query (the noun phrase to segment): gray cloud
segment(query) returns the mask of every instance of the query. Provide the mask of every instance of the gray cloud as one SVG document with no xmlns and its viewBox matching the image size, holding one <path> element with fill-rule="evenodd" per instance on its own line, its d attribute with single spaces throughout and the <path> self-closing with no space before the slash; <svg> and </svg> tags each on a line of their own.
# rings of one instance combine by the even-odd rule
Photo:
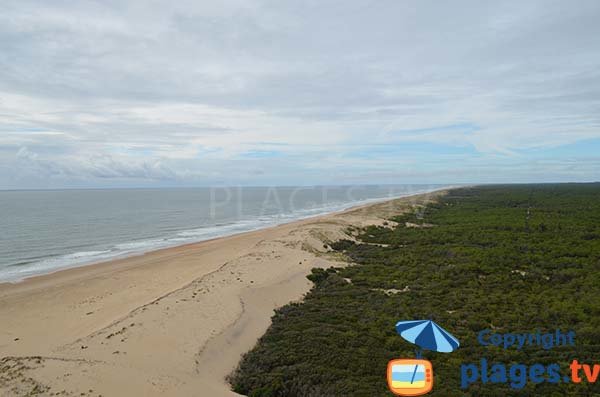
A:
<svg viewBox="0 0 600 397">
<path fill-rule="evenodd" d="M 310 183 L 323 183 L 323 175 L 349 175 L 341 170 L 360 166 L 365 173 L 385 179 L 407 163 L 431 176 L 447 168 L 445 154 L 431 150 L 424 160 L 403 149 L 417 143 L 474 149 L 450 160 L 466 164 L 475 159 L 489 165 L 476 172 L 466 168 L 460 179 L 485 180 L 486 172 L 527 163 L 531 180 L 541 177 L 527 149 L 560 147 L 600 139 L 600 55 L 598 48 L 600 5 L 592 0 L 572 4 L 557 1 L 505 2 L 462 1 L 458 3 L 373 1 L 290 2 L 229 0 L 216 3 L 185 1 L 168 3 L 135 1 L 92 3 L 22 1 L 6 3 L 0 18 L 0 186 L 34 185 L 46 171 L 66 185 L 72 180 L 103 184 L 111 180 L 187 183 L 241 182 L 278 183 L 282 180 Z M 549 172 L 584 180 L 598 176 L 597 162 L 572 164 L 556 158 Z M 379 162 L 354 156 L 358 144 L 367 152 L 375 145 L 396 146 L 397 152 L 380 158 L 391 170 L 382 173 Z M 245 152 L 280 151 L 280 158 L 243 158 Z M 409 178 L 404 171 L 397 178 Z"/>
</svg>

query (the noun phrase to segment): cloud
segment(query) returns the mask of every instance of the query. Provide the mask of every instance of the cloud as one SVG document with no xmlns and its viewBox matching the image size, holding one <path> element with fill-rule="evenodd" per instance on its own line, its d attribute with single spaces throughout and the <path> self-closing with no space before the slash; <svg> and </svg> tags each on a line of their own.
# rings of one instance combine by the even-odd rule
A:
<svg viewBox="0 0 600 397">
<path fill-rule="evenodd" d="M 406 168 L 430 175 L 446 175 L 447 161 L 482 164 L 477 170 L 458 165 L 461 180 L 485 181 L 501 170 L 529 163 L 531 181 L 541 178 L 533 164 L 539 157 L 538 150 L 548 150 L 549 171 L 579 180 L 597 179 L 598 169 L 585 159 L 566 165 L 565 158 L 552 158 L 551 149 L 586 141 L 596 145 L 600 136 L 600 55 L 595 38 L 600 35 L 600 5 L 592 0 L 573 4 L 546 1 L 485 3 L 465 0 L 458 3 L 337 1 L 292 3 L 264 0 L 209 2 L 180 1 L 171 3 L 138 1 L 91 3 L 44 2 L 24 0 L 6 5 L 0 18 L 0 188 L 36 185 L 48 171 L 63 184 L 109 185 L 124 180 L 160 185 L 166 183 L 344 183 L 358 166 L 368 182 L 407 179 Z M 378 151 L 379 147 L 394 147 L 394 154 Z M 29 171 L 15 172 L 27 159 Z M 468 152 L 455 156 L 455 148 L 469 148 Z M 429 145 L 439 147 L 435 152 L 425 150 Z"/>
<path fill-rule="evenodd" d="M 71 178 L 80 180 L 99 179 L 119 179 L 152 180 L 156 181 L 177 179 L 183 176 L 157 160 L 140 160 L 122 159 L 107 155 L 94 155 L 87 157 L 73 156 L 57 159 L 43 159 L 37 154 L 22 146 L 16 154 L 16 159 L 18 167 L 15 172 L 27 176 L 58 179 Z"/>
</svg>

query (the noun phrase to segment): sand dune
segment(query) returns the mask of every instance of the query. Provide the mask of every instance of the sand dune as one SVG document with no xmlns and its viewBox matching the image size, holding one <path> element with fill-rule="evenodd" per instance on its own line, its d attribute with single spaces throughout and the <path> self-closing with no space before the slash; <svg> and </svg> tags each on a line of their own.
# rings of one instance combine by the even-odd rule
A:
<svg viewBox="0 0 600 397">
<path fill-rule="evenodd" d="M 350 237 L 348 227 L 382 223 L 388 216 L 419 205 L 438 194 L 419 195 L 366 206 L 338 213 L 229 237 L 157 251 L 138 256 L 32 278 L 20 284 L 0 284 L 0 395 L 11 396 L 27 395 L 112 396 L 235 396 L 224 379 L 235 367 L 242 354 L 251 348 L 268 327 L 274 309 L 302 297 L 312 286 L 305 276 L 314 268 L 345 265 L 324 247 L 324 242 Z"/>
</svg>

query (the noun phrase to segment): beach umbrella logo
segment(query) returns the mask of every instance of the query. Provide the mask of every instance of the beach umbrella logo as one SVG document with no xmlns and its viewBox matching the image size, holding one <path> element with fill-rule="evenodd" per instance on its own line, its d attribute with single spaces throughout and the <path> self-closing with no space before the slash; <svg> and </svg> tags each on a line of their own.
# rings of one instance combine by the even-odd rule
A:
<svg viewBox="0 0 600 397">
<path fill-rule="evenodd" d="M 459 340 L 437 324 L 431 320 L 413 320 L 411 321 L 401 321 L 396 324 L 396 331 L 407 341 L 417 346 L 416 359 L 398 359 L 392 360 L 388 363 L 387 374 L 388 387 L 396 396 L 417 396 L 429 393 L 433 387 L 433 368 L 431 362 L 421 358 L 423 349 L 443 353 L 451 353 L 460 346 Z"/>
</svg>

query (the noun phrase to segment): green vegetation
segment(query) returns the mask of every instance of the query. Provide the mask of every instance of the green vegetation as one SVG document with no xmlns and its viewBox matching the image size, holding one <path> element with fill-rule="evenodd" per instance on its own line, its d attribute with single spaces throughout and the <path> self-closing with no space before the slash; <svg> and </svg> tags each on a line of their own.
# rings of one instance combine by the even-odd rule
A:
<svg viewBox="0 0 600 397">
<path fill-rule="evenodd" d="M 522 390 L 513 390 L 508 386 L 476 383 L 465 391 L 460 390 L 460 365 L 487 358 L 489 362 L 541 364 L 560 363 L 564 373 L 568 373 L 568 364 L 573 358 L 588 364 L 600 363 L 600 184 L 491 186 L 457 189 L 417 214 L 405 214 L 392 219 L 402 225 L 396 228 L 370 227 L 363 230 L 358 243 L 340 240 L 331 247 L 345 253 L 356 265 L 341 269 L 316 270 L 308 277 L 316 284 L 303 303 L 287 305 L 276 312 L 272 325 L 253 350 L 246 355 L 231 379 L 234 390 L 250 396 L 391 396 L 385 382 L 386 364 L 392 358 L 414 358 L 414 347 L 396 334 L 394 327 L 398 320 L 433 319 L 459 338 L 462 347 L 452 354 L 425 352 L 424 358 L 432 360 L 436 379 L 432 396 L 600 396 L 600 379 L 598 384 L 528 384 Z M 476 334 L 487 327 L 501 333 L 570 330 L 576 331 L 576 346 L 544 350 L 539 347 L 528 347 L 521 351 L 479 346 Z M 404 227 L 406 223 L 434 225 L 430 227 Z"/>
</svg>

